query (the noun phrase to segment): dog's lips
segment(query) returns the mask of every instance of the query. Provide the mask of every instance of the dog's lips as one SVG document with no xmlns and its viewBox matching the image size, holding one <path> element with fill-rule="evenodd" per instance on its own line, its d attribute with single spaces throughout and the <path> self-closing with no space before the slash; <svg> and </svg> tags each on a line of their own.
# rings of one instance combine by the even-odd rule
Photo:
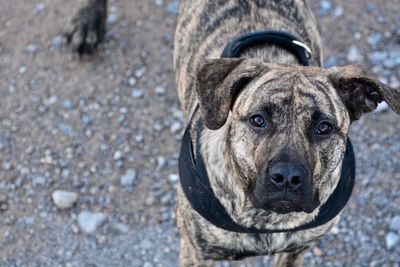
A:
<svg viewBox="0 0 400 267">
<path fill-rule="evenodd" d="M 299 205 L 290 201 L 284 200 L 278 200 L 276 201 L 272 201 L 264 205 L 262 208 L 263 209 L 267 211 L 271 211 L 280 214 L 285 214 L 293 212 L 301 212 L 305 210 Z"/>
</svg>

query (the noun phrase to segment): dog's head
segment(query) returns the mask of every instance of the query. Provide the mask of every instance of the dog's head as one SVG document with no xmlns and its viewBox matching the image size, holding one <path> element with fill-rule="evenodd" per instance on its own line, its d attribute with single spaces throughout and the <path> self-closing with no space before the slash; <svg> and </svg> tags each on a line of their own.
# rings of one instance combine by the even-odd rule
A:
<svg viewBox="0 0 400 267">
<path fill-rule="evenodd" d="M 241 178 L 237 182 L 243 189 L 254 207 L 282 214 L 301 211 L 310 213 L 325 202 L 336 186 L 340 176 L 341 164 L 346 148 L 347 136 L 350 124 L 364 114 L 373 111 L 379 102 L 385 101 L 396 113 L 400 113 L 400 92 L 383 84 L 369 75 L 358 66 L 353 65 L 328 69 L 309 67 L 267 64 L 254 59 L 213 59 L 204 62 L 198 72 L 196 89 L 199 101 L 202 119 L 207 128 L 215 130 L 225 126 L 227 135 L 226 140 L 236 171 Z"/>
</svg>

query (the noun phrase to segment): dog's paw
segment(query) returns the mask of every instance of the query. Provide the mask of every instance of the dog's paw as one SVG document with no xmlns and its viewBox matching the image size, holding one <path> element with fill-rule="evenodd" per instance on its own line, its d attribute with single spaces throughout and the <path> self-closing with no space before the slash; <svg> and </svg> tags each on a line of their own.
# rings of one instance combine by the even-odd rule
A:
<svg viewBox="0 0 400 267">
<path fill-rule="evenodd" d="M 106 22 L 107 16 L 106 5 L 100 4 L 99 1 L 93 0 L 89 1 L 88 5 L 80 9 L 74 18 L 72 19 L 69 30 L 67 30 L 65 34 L 67 43 L 71 48 L 73 52 L 78 54 L 80 57 L 86 54 L 92 54 L 97 48 L 99 44 L 103 41 L 106 31 Z"/>
</svg>

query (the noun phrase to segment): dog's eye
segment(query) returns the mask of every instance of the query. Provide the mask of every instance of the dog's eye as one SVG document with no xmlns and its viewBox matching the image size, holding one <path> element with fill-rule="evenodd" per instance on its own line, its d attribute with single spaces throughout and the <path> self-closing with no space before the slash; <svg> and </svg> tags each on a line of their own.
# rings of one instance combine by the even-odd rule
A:
<svg viewBox="0 0 400 267">
<path fill-rule="evenodd" d="M 322 122 L 321 122 L 315 130 L 314 132 L 319 135 L 324 135 L 328 134 L 332 131 L 333 127 L 331 123 L 324 121 Z"/>
<path fill-rule="evenodd" d="M 255 127 L 262 128 L 266 126 L 266 123 L 264 118 L 260 115 L 253 115 L 250 119 L 251 124 Z"/>
</svg>

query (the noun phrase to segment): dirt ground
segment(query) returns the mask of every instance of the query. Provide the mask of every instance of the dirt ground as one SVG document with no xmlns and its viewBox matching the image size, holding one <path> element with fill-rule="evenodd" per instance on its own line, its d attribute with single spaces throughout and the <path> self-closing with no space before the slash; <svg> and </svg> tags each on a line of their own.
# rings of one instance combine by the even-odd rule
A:
<svg viewBox="0 0 400 267">
<path fill-rule="evenodd" d="M 175 190 L 177 181 L 177 162 L 180 140 L 185 121 L 178 102 L 172 65 L 173 36 L 178 2 L 165 0 L 110 0 L 107 38 L 96 55 L 81 61 L 73 57 L 63 41 L 63 32 L 78 6 L 76 1 L 48 0 L 0 0 L 0 266 L 177 266 L 178 236 L 174 221 Z M 339 225 L 306 255 L 305 266 L 400 266 L 400 118 L 391 111 L 385 110 L 366 116 L 353 126 L 351 134 L 357 156 L 357 179 L 355 191 Z M 394 87 L 400 88 L 400 1 L 322 0 L 312 3 L 321 31 L 326 67 L 357 63 L 376 73 L 380 79 Z M 56 189 L 77 193 L 77 203 L 70 209 L 60 210 L 55 205 L 51 195 Z M 234 263 L 221 262 L 217 266 L 269 266 L 271 260 L 259 257 Z M 80 221 L 84 212 L 89 212 L 95 226 L 93 231 L 88 231 L 87 220 Z"/>
</svg>

